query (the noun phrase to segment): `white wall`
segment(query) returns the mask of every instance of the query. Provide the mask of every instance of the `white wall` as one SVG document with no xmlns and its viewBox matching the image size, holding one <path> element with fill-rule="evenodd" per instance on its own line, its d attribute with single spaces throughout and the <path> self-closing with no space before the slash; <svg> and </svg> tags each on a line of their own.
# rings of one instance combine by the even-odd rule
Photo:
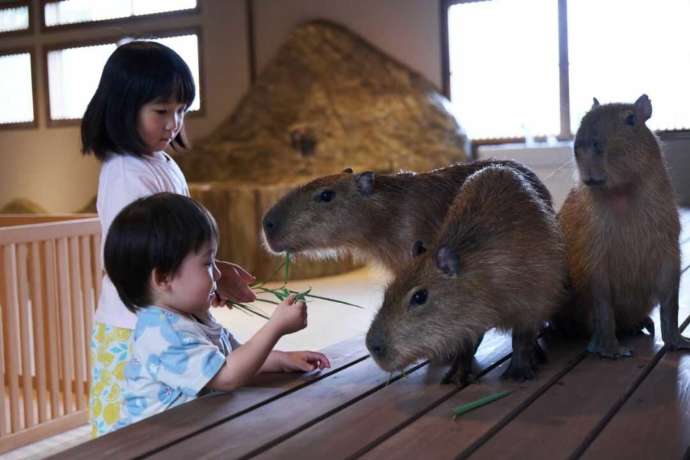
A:
<svg viewBox="0 0 690 460">
<path fill-rule="evenodd" d="M 39 128 L 12 130 L 0 129 L 0 207 L 13 198 L 24 197 L 33 200 L 51 212 L 68 212 L 80 208 L 96 194 L 99 164 L 94 160 L 80 156 L 79 127 L 47 128 L 43 94 L 42 47 L 44 43 L 71 42 L 106 35 L 122 35 L 120 27 L 99 27 L 41 34 L 36 15 L 33 36 L 0 38 L 0 50 L 36 45 L 38 49 L 37 76 Z M 254 0 L 255 56 L 259 72 L 276 52 L 294 26 L 309 20 L 323 18 L 343 24 L 386 52 L 419 72 L 440 88 L 441 84 L 439 0 Z M 143 21 L 126 27 L 141 32 L 201 25 L 202 59 L 207 112 L 202 116 L 187 118 L 187 130 L 192 140 L 206 136 L 228 116 L 249 88 L 249 60 L 245 0 L 200 0 L 201 15 Z M 682 203 L 690 205 L 690 138 L 668 140 L 666 148 L 673 179 Z M 36 11 L 41 0 L 32 0 Z"/>
</svg>

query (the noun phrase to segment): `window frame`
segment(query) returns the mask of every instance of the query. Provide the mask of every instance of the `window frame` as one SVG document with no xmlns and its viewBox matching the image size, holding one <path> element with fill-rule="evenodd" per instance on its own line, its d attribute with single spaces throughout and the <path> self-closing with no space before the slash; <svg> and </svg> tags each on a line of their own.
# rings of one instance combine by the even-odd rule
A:
<svg viewBox="0 0 690 460">
<path fill-rule="evenodd" d="M 50 81 L 48 63 L 48 53 L 52 51 L 116 43 L 123 38 L 130 37 L 136 40 L 146 40 L 173 37 L 193 34 L 197 36 L 197 46 L 199 69 L 199 87 L 196 92 L 200 94 L 200 110 L 186 113 L 185 118 L 195 119 L 206 115 L 206 97 L 205 70 L 203 58 L 203 38 L 201 25 L 181 28 L 154 30 L 148 31 L 144 34 L 123 34 L 99 37 L 95 39 L 79 40 L 51 43 L 43 46 L 42 52 L 43 66 L 45 75 L 43 89 L 44 96 L 42 101 L 46 108 L 46 125 L 49 129 L 70 126 L 80 126 L 82 118 L 56 119 L 52 118 L 50 102 Z"/>
<path fill-rule="evenodd" d="M 30 66 L 32 89 L 33 120 L 29 122 L 3 123 L 0 123 L 0 130 L 28 129 L 37 128 L 38 126 L 38 98 L 36 80 L 36 54 L 34 51 L 33 47 L 27 46 L 29 47 L 20 47 L 0 50 L 0 57 L 18 54 L 30 54 Z"/>
<path fill-rule="evenodd" d="M 568 47 L 568 35 L 567 0 L 552 0 L 558 2 L 559 79 L 560 100 L 559 104 L 560 120 L 560 133 L 555 136 L 559 141 L 570 141 L 574 139 L 574 134 L 571 129 L 569 66 Z M 450 82 L 451 76 L 450 63 L 448 12 L 450 7 L 459 4 L 475 3 L 493 0 L 440 0 L 441 60 L 442 92 L 450 100 Z M 495 145 L 509 143 L 526 143 L 525 137 L 515 137 L 511 138 L 481 139 L 471 140 L 472 157 L 476 159 L 476 152 L 481 145 Z M 675 129 L 671 130 L 656 130 L 656 134 L 664 138 L 690 137 L 690 129 Z M 546 138 L 537 137 L 534 142 L 545 142 Z"/>
<path fill-rule="evenodd" d="M 17 8 L 19 7 L 28 6 L 28 27 L 24 29 L 10 31 L 0 32 L 0 38 L 14 37 L 33 34 L 34 28 L 34 3 L 30 0 L 15 0 L 8 3 L 0 3 L 0 10 Z"/>
<path fill-rule="evenodd" d="M 57 3 L 61 0 L 40 0 L 39 17 L 40 29 L 41 33 L 45 33 L 60 32 L 68 30 L 83 29 L 106 26 L 121 26 L 135 24 L 142 22 L 171 18 L 183 18 L 189 16 L 196 16 L 201 14 L 201 0 L 197 0 L 196 7 L 191 9 L 171 11 L 158 13 L 152 13 L 141 15 L 110 19 L 98 20 L 76 23 L 48 26 L 45 22 L 45 5 L 52 3 Z"/>
</svg>

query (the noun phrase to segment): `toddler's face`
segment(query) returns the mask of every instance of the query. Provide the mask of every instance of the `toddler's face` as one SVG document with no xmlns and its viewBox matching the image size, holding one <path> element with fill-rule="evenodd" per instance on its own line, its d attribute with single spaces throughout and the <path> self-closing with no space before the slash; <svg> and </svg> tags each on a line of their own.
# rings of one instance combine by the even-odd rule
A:
<svg viewBox="0 0 690 460">
<path fill-rule="evenodd" d="M 199 314 L 206 312 L 210 307 L 211 301 L 215 291 L 216 283 L 220 277 L 220 272 L 215 263 L 217 247 L 215 242 L 206 242 L 197 253 L 191 253 L 186 256 L 180 267 L 171 280 L 171 294 L 168 306 L 182 313 Z"/>
<path fill-rule="evenodd" d="M 165 149 L 179 133 L 183 125 L 186 109 L 186 105 L 175 101 L 154 101 L 143 105 L 139 111 L 137 122 L 138 132 L 147 147 L 147 155 Z"/>
</svg>

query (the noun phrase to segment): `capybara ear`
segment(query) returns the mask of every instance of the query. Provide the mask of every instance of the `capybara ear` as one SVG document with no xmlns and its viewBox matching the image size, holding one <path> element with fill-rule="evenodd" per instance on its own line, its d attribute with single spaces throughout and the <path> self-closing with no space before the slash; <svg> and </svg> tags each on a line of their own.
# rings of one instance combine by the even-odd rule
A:
<svg viewBox="0 0 690 460">
<path fill-rule="evenodd" d="M 593 97 L 593 103 L 591 109 L 592 109 L 596 108 L 600 106 L 600 103 L 596 97 Z"/>
<path fill-rule="evenodd" d="M 418 256 L 426 252 L 427 250 L 422 241 L 418 240 L 413 244 L 412 253 L 413 258 Z"/>
<path fill-rule="evenodd" d="M 634 105 L 636 114 L 640 120 L 645 121 L 651 117 L 652 113 L 652 107 L 651 102 L 649 98 L 646 94 L 642 94 L 636 101 Z"/>
<path fill-rule="evenodd" d="M 435 256 L 436 265 L 440 271 L 447 275 L 454 276 L 459 273 L 459 258 L 456 252 L 452 249 L 447 246 L 441 246 L 438 250 Z"/>
<path fill-rule="evenodd" d="M 345 168 L 342 172 L 342 173 L 351 174 L 353 173 L 353 169 L 348 167 L 349 168 Z"/>
<path fill-rule="evenodd" d="M 371 171 L 367 171 L 362 173 L 355 176 L 357 187 L 360 193 L 366 196 L 370 195 L 373 193 L 375 178 L 375 173 Z"/>
</svg>

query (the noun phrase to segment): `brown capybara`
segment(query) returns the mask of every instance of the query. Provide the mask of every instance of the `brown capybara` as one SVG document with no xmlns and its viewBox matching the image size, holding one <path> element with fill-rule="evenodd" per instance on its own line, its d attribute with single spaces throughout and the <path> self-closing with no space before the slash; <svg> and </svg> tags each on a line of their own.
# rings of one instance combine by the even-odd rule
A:
<svg viewBox="0 0 690 460">
<path fill-rule="evenodd" d="M 487 166 L 498 165 L 511 167 L 524 176 L 550 206 L 552 196 L 532 171 L 518 163 L 510 161 L 486 160 L 451 166 L 424 173 L 376 174 L 370 171 L 356 174 L 349 169 L 340 174 L 319 178 L 293 190 L 276 203 L 265 215 L 263 221 L 264 237 L 269 248 L 275 252 L 304 253 L 318 258 L 340 253 L 350 253 L 360 258 L 378 263 L 393 273 L 431 244 L 440 229 L 449 207 L 461 186 L 470 175 Z"/>
<path fill-rule="evenodd" d="M 383 304 L 367 333 L 366 344 L 377 363 L 385 370 L 399 370 L 417 359 L 426 358 L 442 361 L 456 358 L 444 381 L 462 382 L 472 380 L 471 363 L 477 338 L 489 329 L 512 330 L 513 353 L 511 363 L 504 375 L 521 381 L 534 377 L 537 333 L 561 300 L 566 271 L 563 239 L 552 207 L 520 173 L 509 167 L 491 166 L 482 169 L 468 178 L 455 198 L 437 240 L 429 250 L 406 265 L 386 289 Z"/>
<path fill-rule="evenodd" d="M 634 104 L 599 104 L 595 98 L 593 108 L 583 117 L 575 138 L 574 151 L 581 183 L 571 191 L 560 212 L 559 219 L 566 243 L 568 268 L 573 297 L 570 305 L 560 313 L 558 323 L 574 324 L 592 335 L 587 350 L 604 357 L 613 358 L 631 355 L 631 351 L 619 344 L 616 333 L 639 332 L 642 327 L 654 330 L 648 315 L 658 301 L 661 306 L 661 336 L 668 348 L 690 348 L 690 341 L 680 335 L 678 328 L 678 295 L 680 275 L 679 220 L 673 192 L 657 138 L 645 124 L 652 114 L 651 101 L 643 94 Z"/>
</svg>

